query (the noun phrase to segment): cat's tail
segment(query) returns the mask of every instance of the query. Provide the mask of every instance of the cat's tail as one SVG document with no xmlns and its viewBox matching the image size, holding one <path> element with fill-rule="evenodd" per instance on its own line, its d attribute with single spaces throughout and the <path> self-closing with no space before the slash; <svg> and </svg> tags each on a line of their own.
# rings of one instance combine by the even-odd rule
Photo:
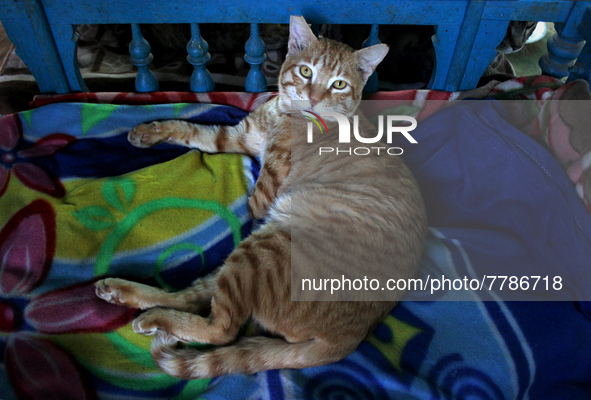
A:
<svg viewBox="0 0 591 400">
<path fill-rule="evenodd" d="M 177 339 L 166 333 L 158 332 L 152 344 L 151 352 L 155 362 L 167 374 L 184 379 L 208 378 L 228 374 L 237 373 L 250 374 L 264 370 L 284 368 L 300 368 L 316 366 L 338 361 L 354 350 L 350 346 L 332 345 L 320 340 L 315 339 L 299 343 L 290 343 L 280 338 L 256 337 L 243 337 L 230 345 L 206 350 L 184 347 L 178 347 Z"/>
</svg>

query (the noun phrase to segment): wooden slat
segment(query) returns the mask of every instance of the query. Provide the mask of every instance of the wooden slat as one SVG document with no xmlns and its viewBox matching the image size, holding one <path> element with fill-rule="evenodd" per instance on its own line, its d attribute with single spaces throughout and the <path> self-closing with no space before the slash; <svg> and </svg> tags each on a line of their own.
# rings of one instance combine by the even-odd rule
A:
<svg viewBox="0 0 591 400">
<path fill-rule="evenodd" d="M 341 23 L 374 24 L 426 24 L 431 25 L 457 22 L 459 16 L 463 15 L 467 0 L 415 0 L 385 1 L 350 0 L 345 3 L 335 0 L 320 2 L 316 0 L 276 0 L 272 2 L 260 0 L 198 0 L 194 1 L 178 0 L 167 0 L 165 4 L 159 1 L 113 0 L 78 0 L 74 2 L 59 0 L 44 0 L 50 22 L 55 19 L 62 21 L 66 15 L 71 24 L 96 23 L 102 24 L 111 23 L 244 23 L 288 23 L 290 15 L 304 15 L 310 23 L 328 24 Z"/>
</svg>

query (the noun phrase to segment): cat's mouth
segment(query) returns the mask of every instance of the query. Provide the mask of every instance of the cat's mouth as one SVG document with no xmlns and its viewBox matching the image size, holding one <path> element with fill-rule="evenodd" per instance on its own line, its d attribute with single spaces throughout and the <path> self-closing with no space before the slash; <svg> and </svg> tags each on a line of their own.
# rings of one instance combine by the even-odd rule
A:
<svg viewBox="0 0 591 400">
<path fill-rule="evenodd" d="M 324 100 L 322 101 L 306 99 L 295 99 L 284 96 L 280 102 L 280 109 L 284 112 L 289 113 L 305 111 L 320 115 L 327 113 L 337 113 L 347 115 L 351 113 L 350 109 L 355 109 L 356 103 L 346 101 L 342 101 L 339 103 L 334 103 Z"/>
<path fill-rule="evenodd" d="M 289 96 L 283 96 L 281 100 L 281 107 L 284 111 L 291 112 L 307 111 L 312 112 L 318 112 L 319 110 L 318 103 L 313 102 L 309 100 L 303 99 L 294 99 Z"/>
<path fill-rule="evenodd" d="M 321 110 L 318 110 L 325 107 L 320 107 L 321 105 L 320 103 L 311 101 L 312 100 L 299 100 L 295 101 L 292 101 L 292 108 L 293 108 L 300 111 L 309 111 L 316 112 Z"/>
<path fill-rule="evenodd" d="M 292 102 L 292 106 L 294 110 L 301 111 L 306 111 L 316 113 L 318 114 L 326 112 L 342 112 L 341 108 L 337 107 L 329 103 L 321 101 L 305 100 L 300 100 Z"/>
</svg>

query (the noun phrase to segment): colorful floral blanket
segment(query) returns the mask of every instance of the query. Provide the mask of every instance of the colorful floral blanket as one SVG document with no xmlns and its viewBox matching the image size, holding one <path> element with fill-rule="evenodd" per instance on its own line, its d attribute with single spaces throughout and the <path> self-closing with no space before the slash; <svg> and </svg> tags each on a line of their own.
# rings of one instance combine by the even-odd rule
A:
<svg viewBox="0 0 591 400">
<path fill-rule="evenodd" d="M 129 324 L 138 311 L 105 303 L 94 296 L 93 282 L 101 276 L 120 276 L 176 290 L 216 268 L 253 226 L 245 205 L 259 169 L 257 161 L 237 155 L 210 155 L 165 144 L 138 150 L 127 143 L 127 131 L 140 122 L 181 117 L 204 123 L 235 124 L 266 97 L 247 94 L 220 94 L 202 95 L 168 94 L 142 95 L 79 95 L 49 104 L 39 97 L 33 110 L 0 118 L 0 397 L 4 399 L 362 399 L 591 399 L 591 308 L 586 301 L 518 302 L 475 298 L 467 302 L 409 301 L 401 303 L 352 355 L 333 365 L 301 370 L 268 371 L 250 376 L 235 375 L 209 380 L 182 381 L 159 372 L 148 354 L 151 338 L 134 334 Z M 461 128 L 485 117 L 493 120 L 503 113 L 485 101 L 476 114 L 456 107 L 427 118 L 434 110 L 425 109 L 425 99 L 453 100 L 466 95 L 423 91 L 402 92 L 388 95 L 407 102 L 422 114 L 416 136 L 423 145 L 404 155 L 421 186 L 427 204 L 431 228 L 423 263 L 451 273 L 463 273 L 472 265 L 510 266 L 519 263 L 562 265 L 572 269 L 588 267 L 591 259 L 591 218 L 584 207 L 584 154 L 570 147 L 569 166 L 554 145 L 554 156 L 528 136 L 560 138 L 564 148 L 573 129 L 556 117 L 553 124 L 535 125 L 546 111 L 543 104 L 573 89 L 549 78 L 509 81 L 484 96 L 520 96 L 536 100 L 538 105 L 524 130 L 493 124 L 469 131 Z M 437 130 L 443 121 L 457 124 L 454 135 Z M 509 150 L 500 158 L 490 145 Z M 517 203 L 522 213 L 511 213 Z M 581 164 L 578 176 L 572 165 Z"/>
</svg>

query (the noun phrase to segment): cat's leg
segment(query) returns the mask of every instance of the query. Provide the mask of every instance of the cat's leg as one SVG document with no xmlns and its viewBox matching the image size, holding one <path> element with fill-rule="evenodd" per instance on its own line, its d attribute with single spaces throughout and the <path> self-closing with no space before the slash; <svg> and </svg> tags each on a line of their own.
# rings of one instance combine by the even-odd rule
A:
<svg viewBox="0 0 591 400">
<path fill-rule="evenodd" d="M 289 172 L 290 165 L 268 164 L 266 163 L 264 168 L 260 170 L 260 174 L 248 203 L 248 207 L 251 214 L 256 220 L 264 217 L 275 200 L 277 195 L 277 192 L 282 182 Z"/>
<path fill-rule="evenodd" d="M 217 280 L 217 289 L 214 294 L 211 303 L 211 313 L 209 317 L 203 317 L 192 313 L 166 308 L 153 308 L 143 313 L 133 321 L 134 332 L 149 335 L 154 334 L 158 331 L 164 331 L 184 342 L 196 342 L 220 345 L 227 344 L 235 339 L 242 324 L 247 320 L 251 313 L 250 306 L 246 295 L 242 292 L 245 276 L 244 272 L 231 269 L 223 269 Z"/>
<path fill-rule="evenodd" d="M 305 368 L 323 365 L 341 360 L 355 350 L 359 341 L 350 341 L 346 338 L 338 343 L 330 342 L 320 339 L 313 339 L 296 343 L 290 343 L 278 338 L 260 337 L 244 337 L 229 345 L 207 350 L 203 350 L 188 348 L 178 348 L 175 338 L 160 332 L 152 343 L 151 352 L 156 364 L 169 375 L 184 379 L 211 378 L 232 373 L 252 374 L 261 371 L 272 369 L 299 368 Z"/>
<path fill-rule="evenodd" d="M 138 125 L 129 132 L 128 139 L 131 144 L 137 147 L 146 148 L 162 142 L 170 143 L 198 149 L 204 152 L 213 153 L 237 153 L 255 156 L 261 153 L 263 142 L 263 136 L 258 129 L 253 118 L 249 116 L 235 126 L 215 125 L 202 125 L 186 121 L 177 120 L 157 121 Z"/>
<path fill-rule="evenodd" d="M 290 141 L 285 139 L 282 141 L 276 141 L 272 143 L 267 150 L 264 164 L 261 170 L 253 191 L 248 203 L 249 210 L 252 216 L 256 219 L 263 218 L 266 214 L 278 195 L 278 191 L 291 169 L 291 145 Z M 289 135 L 285 138 L 289 139 Z"/>
<path fill-rule="evenodd" d="M 289 265 L 290 255 L 290 234 L 283 232 L 279 232 L 265 225 L 242 242 L 227 259 L 225 263 L 219 270 L 211 303 L 211 314 L 205 318 L 198 315 L 162 308 L 153 308 L 140 315 L 133 323 L 135 333 L 153 334 L 159 331 L 168 332 L 182 341 L 189 342 L 194 341 L 213 344 L 224 344 L 234 340 L 242 324 L 263 304 L 267 301 L 269 296 L 276 296 L 273 301 L 289 298 L 289 286 L 285 283 L 290 275 Z M 268 292 L 261 292 L 259 279 L 264 279 L 266 285 L 271 288 Z"/>
<path fill-rule="evenodd" d="M 209 307 L 215 287 L 215 282 L 217 278 L 217 273 L 197 280 L 191 286 L 178 292 L 170 293 L 158 288 L 118 278 L 109 278 L 101 280 L 95 283 L 95 290 L 98 297 L 113 304 L 123 305 L 144 310 L 155 307 L 166 307 L 177 310 L 189 312 L 198 313 L 205 308 Z"/>
<path fill-rule="evenodd" d="M 236 320 L 232 318 L 220 318 L 204 317 L 191 313 L 170 309 L 157 307 L 159 308 L 153 308 L 143 313 L 133 321 L 133 328 L 134 332 L 146 335 L 152 335 L 159 331 L 163 331 L 186 343 L 195 342 L 218 345 L 223 345 L 229 343 L 235 339 L 238 333 L 241 324 L 228 323 L 226 322 Z"/>
</svg>

